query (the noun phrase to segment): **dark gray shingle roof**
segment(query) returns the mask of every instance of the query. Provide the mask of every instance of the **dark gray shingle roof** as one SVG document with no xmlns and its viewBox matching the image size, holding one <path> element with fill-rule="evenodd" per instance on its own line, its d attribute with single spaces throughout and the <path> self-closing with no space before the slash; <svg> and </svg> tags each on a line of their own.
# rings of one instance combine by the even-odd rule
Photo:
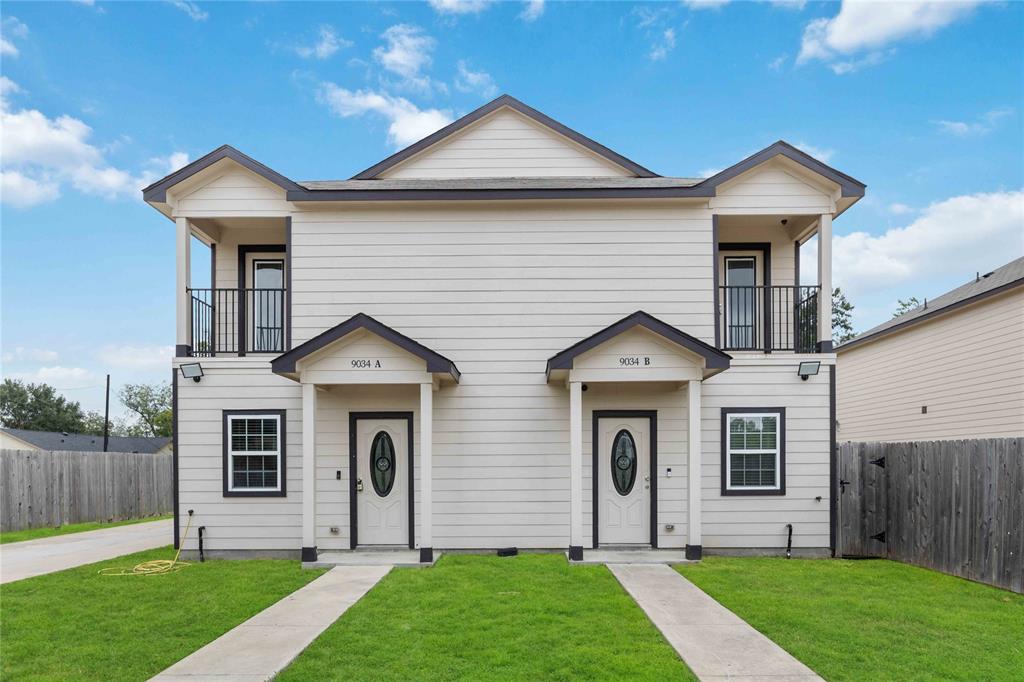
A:
<svg viewBox="0 0 1024 682">
<path fill-rule="evenodd" d="M 4 432 L 44 450 L 53 450 L 99 452 L 103 451 L 103 437 L 85 434 L 38 431 L 2 427 Z M 109 452 L 135 452 L 152 454 L 157 452 L 172 440 L 167 437 L 130 437 L 110 436 L 108 446 Z"/>
<path fill-rule="evenodd" d="M 476 190 L 502 189 L 578 189 L 659 188 L 691 187 L 701 182 L 702 179 L 666 177 L 515 177 L 503 178 L 406 179 L 335 180 L 331 181 L 299 181 L 299 185 L 310 190 Z"/>
<path fill-rule="evenodd" d="M 993 271 L 926 302 L 921 306 L 881 324 L 838 346 L 836 350 L 844 349 L 858 344 L 883 333 L 915 323 L 926 317 L 934 315 L 942 311 L 1005 288 L 1009 288 L 1018 284 L 1024 284 L 1024 256 L 1010 262 Z"/>
</svg>

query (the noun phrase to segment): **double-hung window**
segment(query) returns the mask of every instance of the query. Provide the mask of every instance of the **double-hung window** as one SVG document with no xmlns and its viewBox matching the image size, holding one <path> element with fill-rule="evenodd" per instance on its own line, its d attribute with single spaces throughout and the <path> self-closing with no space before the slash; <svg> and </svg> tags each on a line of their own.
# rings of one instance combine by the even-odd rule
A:
<svg viewBox="0 0 1024 682">
<path fill-rule="evenodd" d="M 785 408 L 722 408 L 722 495 L 780 495 L 785 493 Z"/>
<path fill-rule="evenodd" d="M 285 412 L 281 411 L 224 411 L 224 496 L 284 496 L 286 468 L 285 447 Z"/>
</svg>

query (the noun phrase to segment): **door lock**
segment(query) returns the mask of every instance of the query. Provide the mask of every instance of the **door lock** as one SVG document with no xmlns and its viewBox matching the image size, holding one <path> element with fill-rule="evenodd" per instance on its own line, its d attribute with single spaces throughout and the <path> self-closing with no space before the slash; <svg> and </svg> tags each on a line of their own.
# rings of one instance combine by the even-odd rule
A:
<svg viewBox="0 0 1024 682">
<path fill-rule="evenodd" d="M 363 482 L 361 478 L 358 478 L 356 484 L 356 491 L 358 492 L 362 492 L 363 490 Z"/>
</svg>

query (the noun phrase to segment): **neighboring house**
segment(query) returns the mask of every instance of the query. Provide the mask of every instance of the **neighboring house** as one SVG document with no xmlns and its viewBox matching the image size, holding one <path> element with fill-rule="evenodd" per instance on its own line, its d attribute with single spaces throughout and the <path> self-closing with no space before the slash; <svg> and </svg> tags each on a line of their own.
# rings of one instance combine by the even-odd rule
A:
<svg viewBox="0 0 1024 682">
<path fill-rule="evenodd" d="M 790 523 L 797 552 L 826 554 L 833 540 L 831 325 L 831 280 L 832 220 L 864 195 L 864 185 L 780 141 L 708 179 L 662 177 L 506 95 L 347 180 L 296 182 L 225 145 L 143 190 L 146 202 L 177 223 L 177 356 L 174 362 L 178 514 L 194 508 L 193 525 L 205 525 L 208 553 L 301 555 L 378 546 L 418 547 L 423 560 L 439 549 L 563 548 L 575 559 L 595 546 L 686 547 L 688 553 L 785 548 Z M 212 288 L 190 287 L 190 247 L 193 235 L 213 249 Z M 798 245 L 819 235 L 820 282 L 799 283 Z M 820 362 L 820 372 L 801 380 L 798 364 Z M 679 166 L 700 167 L 699 159 L 680 159 Z"/>
<path fill-rule="evenodd" d="M 0 427 L 0 448 L 7 449 L 60 451 L 103 452 L 103 437 L 94 435 L 62 432 L 50 432 Z M 129 437 L 109 436 L 107 451 L 114 452 L 162 453 L 171 451 L 171 438 L 163 437 Z"/>
<path fill-rule="evenodd" d="M 884 323 L 839 346 L 838 403 L 839 438 L 844 441 L 904 441 L 1024 436 L 1024 297 L 1024 258 L 1020 258 Z"/>
</svg>

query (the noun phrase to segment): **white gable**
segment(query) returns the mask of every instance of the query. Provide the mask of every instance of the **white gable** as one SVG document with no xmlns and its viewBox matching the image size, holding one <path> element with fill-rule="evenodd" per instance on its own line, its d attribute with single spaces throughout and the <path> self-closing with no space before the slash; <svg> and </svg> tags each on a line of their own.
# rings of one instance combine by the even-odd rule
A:
<svg viewBox="0 0 1024 682">
<path fill-rule="evenodd" d="M 507 107 L 501 108 L 412 157 L 381 173 L 380 177 L 404 179 L 510 177 L 630 177 L 634 174 L 594 153 L 551 129 Z"/>
<path fill-rule="evenodd" d="M 289 210 L 285 190 L 230 159 L 223 159 L 168 190 L 168 200 L 179 215 L 187 215 L 196 217 L 230 215 L 276 215 Z"/>
<path fill-rule="evenodd" d="M 752 212 L 765 213 L 770 209 L 775 213 L 815 214 L 835 211 L 835 200 L 839 195 L 840 186 L 788 159 L 777 157 L 761 164 L 729 180 L 717 188 L 716 196 L 711 202 L 711 207 L 737 213 Z"/>
</svg>

